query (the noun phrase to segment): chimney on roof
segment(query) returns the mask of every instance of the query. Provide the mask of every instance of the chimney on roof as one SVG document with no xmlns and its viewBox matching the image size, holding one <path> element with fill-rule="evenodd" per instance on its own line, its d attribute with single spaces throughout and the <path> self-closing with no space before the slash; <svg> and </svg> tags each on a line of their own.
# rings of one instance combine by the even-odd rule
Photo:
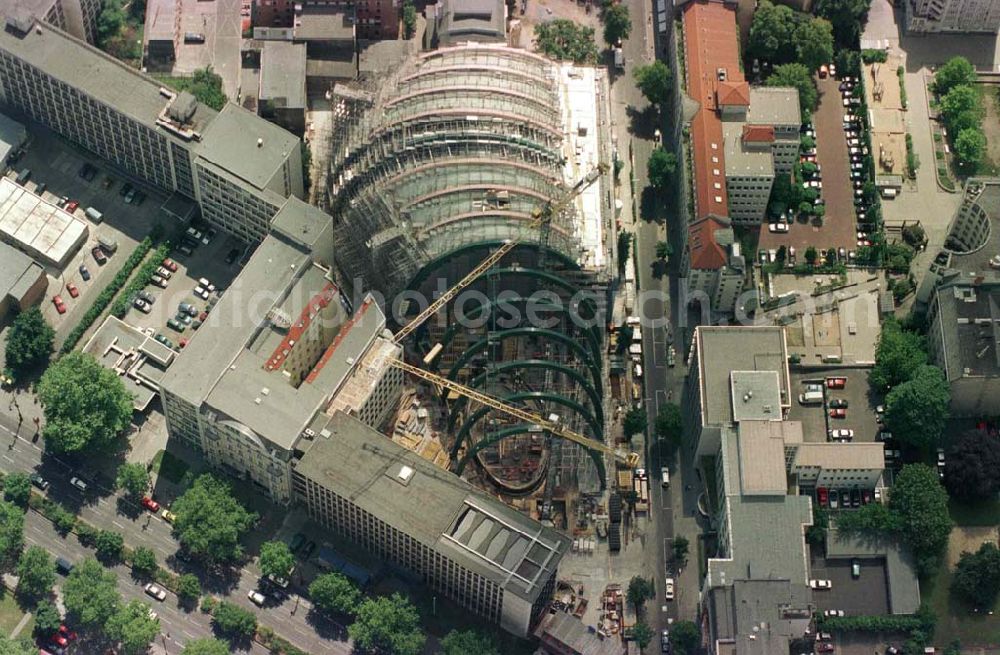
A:
<svg viewBox="0 0 1000 655">
<path fill-rule="evenodd" d="M 263 146 L 263 138 L 258 138 L 257 141 L 257 147 L 260 148 Z"/>
</svg>

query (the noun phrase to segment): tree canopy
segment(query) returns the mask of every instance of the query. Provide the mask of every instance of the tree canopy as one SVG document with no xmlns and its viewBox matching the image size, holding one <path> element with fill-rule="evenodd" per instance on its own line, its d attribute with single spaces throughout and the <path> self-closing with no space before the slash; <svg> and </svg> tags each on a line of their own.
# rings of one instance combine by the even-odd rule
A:
<svg viewBox="0 0 1000 655">
<path fill-rule="evenodd" d="M 632 637 L 639 647 L 640 651 L 644 650 L 652 640 L 654 633 L 653 631 L 645 621 L 640 620 L 635 623 L 632 632 Z"/>
<path fill-rule="evenodd" d="M 954 151 L 956 156 L 961 164 L 971 166 L 977 165 L 983 158 L 986 151 L 987 139 L 982 129 L 977 126 L 963 128 L 960 130 L 954 140 Z"/>
<path fill-rule="evenodd" d="M 35 306 L 24 311 L 16 316 L 8 332 L 5 354 L 5 365 L 12 373 L 15 379 L 19 379 L 25 374 L 35 368 L 46 364 L 53 350 L 54 330 L 45 320 L 39 308 Z"/>
<path fill-rule="evenodd" d="M 17 590 L 18 595 L 29 600 L 35 600 L 47 596 L 51 591 L 56 579 L 55 568 L 51 557 L 45 549 L 38 546 L 29 546 L 21 555 L 17 568 L 18 581 Z"/>
<path fill-rule="evenodd" d="M 937 472 L 930 467 L 922 464 L 911 464 L 903 467 L 896 478 L 889 497 L 889 509 L 897 516 L 903 540 L 912 548 L 917 560 L 918 568 L 923 575 L 935 571 L 947 546 L 952 524 L 948 509 L 948 500 L 946 492 L 940 484 Z"/>
<path fill-rule="evenodd" d="M 635 607 L 637 612 L 644 604 L 649 599 L 654 597 L 655 593 L 655 588 L 651 580 L 640 575 L 636 575 L 630 579 L 626 596 L 628 601 Z"/>
<path fill-rule="evenodd" d="M 945 471 L 944 484 L 951 496 L 967 501 L 978 501 L 993 498 L 1000 490 L 1000 451 L 995 438 L 979 430 L 968 430 L 955 439 L 948 450 Z"/>
<path fill-rule="evenodd" d="M 817 70 L 821 64 L 833 61 L 833 32 L 830 22 L 822 18 L 813 18 L 804 13 L 798 12 L 785 5 L 777 5 L 767 0 L 761 0 L 753 14 L 748 45 L 750 56 L 778 65 L 790 63 L 801 63 L 811 72 Z"/>
<path fill-rule="evenodd" d="M 993 607 L 1000 592 L 1000 550 L 993 542 L 985 542 L 975 553 L 963 552 L 954 572 L 952 583 L 952 590 L 976 608 L 987 609 Z"/>
<path fill-rule="evenodd" d="M 98 557 L 106 561 L 114 561 L 120 559 L 124 551 L 124 538 L 122 534 L 113 530 L 102 529 L 97 534 L 94 540 L 94 546 Z"/>
<path fill-rule="evenodd" d="M 670 633 L 670 641 L 674 655 L 692 655 L 697 652 L 701 641 L 701 635 L 697 624 L 691 621 L 682 620 L 674 623 Z"/>
<path fill-rule="evenodd" d="M 132 570 L 136 575 L 145 577 L 154 574 L 157 568 L 157 560 L 155 552 L 152 549 L 145 546 L 138 546 L 133 550 L 131 560 Z"/>
<path fill-rule="evenodd" d="M 215 638 L 201 638 L 189 641 L 186 643 L 181 655 L 229 655 L 230 650 L 228 644 Z"/>
<path fill-rule="evenodd" d="M 647 171 L 650 183 L 654 188 L 662 190 L 668 186 L 672 177 L 676 170 L 677 162 L 676 156 L 662 147 L 657 147 L 651 154 L 647 163 Z"/>
<path fill-rule="evenodd" d="M 210 563 L 230 562 L 241 557 L 244 552 L 239 542 L 242 535 L 253 525 L 256 515 L 247 511 L 231 494 L 228 484 L 210 474 L 203 474 L 173 503 L 172 510 L 175 514 L 174 533 L 182 544 L 192 555 Z"/>
<path fill-rule="evenodd" d="M 105 633 L 110 637 L 120 643 L 122 652 L 126 655 L 138 655 L 142 653 L 146 653 L 149 647 L 160 631 L 159 619 L 150 617 L 150 606 L 141 600 L 133 600 L 123 606 L 109 618 L 105 626 Z"/>
<path fill-rule="evenodd" d="M 227 102 L 227 98 L 223 89 L 222 78 L 209 67 L 195 70 L 192 76 L 191 81 L 186 90 L 192 94 L 198 101 L 218 111 L 222 109 Z"/>
<path fill-rule="evenodd" d="M 828 20 L 832 25 L 838 48 L 856 50 L 859 45 L 860 36 L 868 16 L 871 0 L 818 0 L 813 8 L 815 14 Z"/>
<path fill-rule="evenodd" d="M 256 633 L 257 625 L 257 620 L 254 613 L 240 606 L 228 601 L 220 601 L 213 611 L 213 622 L 217 629 L 224 634 L 235 637 L 250 638 Z"/>
<path fill-rule="evenodd" d="M 115 483 L 118 490 L 123 491 L 133 500 L 137 500 L 143 496 L 149 489 L 151 484 L 150 476 L 145 466 L 139 463 L 133 462 L 125 462 L 119 466 L 117 470 Z"/>
<path fill-rule="evenodd" d="M 285 542 L 277 540 L 265 542 L 260 546 L 259 565 L 264 575 L 279 578 L 286 578 L 294 566 L 296 560 Z"/>
<path fill-rule="evenodd" d="M 976 81 L 977 77 L 974 66 L 965 57 L 957 56 L 950 59 L 935 72 L 933 86 L 936 93 L 944 95 L 957 86 L 970 85 Z"/>
<path fill-rule="evenodd" d="M 348 633 L 358 647 L 371 651 L 391 652 L 395 655 L 417 655 L 422 651 L 426 637 L 420 630 L 419 615 L 411 603 L 400 594 L 395 593 L 389 597 L 367 598 L 359 605 L 354 623 L 349 626 Z"/>
<path fill-rule="evenodd" d="M 919 367 L 927 363 L 927 355 L 923 336 L 907 330 L 893 317 L 888 317 L 883 323 L 875 355 L 875 364 L 869 375 L 869 382 L 880 391 L 884 391 L 910 379 Z"/>
<path fill-rule="evenodd" d="M 821 65 L 832 62 L 834 53 L 833 42 L 833 30 L 830 22 L 821 18 L 801 22 L 795 33 L 796 48 L 798 52 L 797 61 L 811 70 L 818 70 Z"/>
<path fill-rule="evenodd" d="M 16 471 L 8 474 L 3 481 L 3 486 L 4 498 L 22 507 L 26 505 L 29 499 L 30 495 L 31 484 L 29 476 L 25 473 L 20 471 Z"/>
<path fill-rule="evenodd" d="M 103 450 L 115 443 L 131 420 L 133 409 L 133 400 L 116 373 L 100 365 L 91 355 L 75 351 L 62 357 L 46 370 L 38 384 L 38 397 L 44 409 L 45 420 L 44 435 L 47 450 L 59 453 L 75 453 L 85 450 Z"/>
<path fill-rule="evenodd" d="M 632 25 L 627 5 L 623 4 L 612 4 L 604 9 L 602 17 L 604 25 L 603 35 L 606 43 L 610 46 L 616 45 L 622 40 L 627 39 L 632 29 Z"/>
<path fill-rule="evenodd" d="M 353 613 L 360 599 L 360 593 L 352 581 L 339 573 L 331 572 L 319 576 L 309 585 L 309 596 L 316 607 L 323 611 L 347 614 Z"/>
<path fill-rule="evenodd" d="M 64 604 L 68 613 L 81 625 L 88 628 L 101 629 L 118 610 L 121 600 L 117 587 L 117 581 L 114 574 L 106 569 L 95 559 L 91 557 L 83 560 L 75 565 L 62 586 Z"/>
<path fill-rule="evenodd" d="M 24 513 L 21 508 L 11 502 L 0 501 L 0 572 L 11 570 L 19 558 L 23 547 Z"/>
<path fill-rule="evenodd" d="M 34 633 L 39 636 L 46 636 L 54 633 L 62 623 L 62 618 L 58 609 L 49 599 L 41 599 L 37 604 L 35 608 L 34 615 L 35 622 Z"/>
<path fill-rule="evenodd" d="M 462 631 L 452 629 L 441 641 L 441 655 L 499 655 L 499 651 L 492 637 L 471 629 Z"/>
<path fill-rule="evenodd" d="M 623 423 L 623 427 L 626 437 L 630 440 L 633 435 L 644 432 L 647 427 L 647 419 L 646 412 L 641 408 L 632 407 L 626 412 Z"/>
<path fill-rule="evenodd" d="M 654 426 L 655 435 L 658 439 L 666 441 L 672 445 L 676 446 L 680 444 L 683 433 L 683 422 L 682 413 L 679 405 L 675 403 L 666 403 L 660 410 L 656 418 Z"/>
<path fill-rule="evenodd" d="M 0 653 L 7 655 L 37 655 L 38 649 L 32 641 L 26 637 L 11 638 L 4 634 L 0 633 Z"/>
<path fill-rule="evenodd" d="M 104 49 L 110 39 L 117 35 L 125 23 L 126 17 L 121 0 L 104 0 L 101 4 L 101 10 L 97 17 L 96 24 L 96 41 L 99 48 Z"/>
<path fill-rule="evenodd" d="M 937 444 L 942 434 L 949 414 L 950 400 L 950 388 L 941 369 L 930 365 L 923 365 L 917 369 L 912 378 L 891 389 L 886 397 L 885 408 L 885 422 L 889 429 L 897 438 L 914 446 L 925 450 Z"/>
<path fill-rule="evenodd" d="M 789 63 L 773 67 L 773 71 L 766 81 L 766 86 L 773 87 L 793 87 L 798 89 L 800 109 L 803 113 L 812 111 L 816 106 L 818 94 L 814 80 L 810 71 L 804 65 L 797 63 Z"/>
<path fill-rule="evenodd" d="M 178 597 L 184 600 L 191 601 L 197 599 L 201 594 L 201 588 L 199 580 L 197 576 L 191 573 L 185 573 L 178 577 L 177 592 Z"/>
<path fill-rule="evenodd" d="M 633 74 L 638 88 L 649 102 L 661 108 L 669 104 L 672 90 L 672 73 L 670 67 L 658 60 L 650 64 L 639 66 L 634 69 Z"/>
<path fill-rule="evenodd" d="M 571 20 L 563 19 L 557 19 L 535 25 L 535 39 L 537 49 L 551 58 L 560 61 L 572 61 L 579 64 L 593 64 L 597 62 L 598 52 L 595 40 L 594 29 L 580 25 Z"/>
</svg>

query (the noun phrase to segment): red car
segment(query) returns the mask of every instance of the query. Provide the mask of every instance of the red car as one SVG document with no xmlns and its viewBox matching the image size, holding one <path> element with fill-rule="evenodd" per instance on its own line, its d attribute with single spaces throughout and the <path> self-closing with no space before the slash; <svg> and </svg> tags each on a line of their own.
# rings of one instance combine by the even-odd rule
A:
<svg viewBox="0 0 1000 655">
<path fill-rule="evenodd" d="M 67 290 L 69 294 L 73 299 L 79 296 L 79 291 L 77 287 L 73 284 L 67 284 Z"/>
<path fill-rule="evenodd" d="M 79 206 L 79 202 L 74 200 L 70 200 L 64 207 L 65 211 L 69 213 L 73 213 Z"/>
<path fill-rule="evenodd" d="M 162 265 L 170 271 L 175 273 L 178 269 L 177 265 L 172 259 L 167 258 L 162 261 Z"/>
<path fill-rule="evenodd" d="M 842 419 L 846 418 L 846 409 L 842 408 L 834 408 L 829 411 L 830 418 Z"/>
<path fill-rule="evenodd" d="M 203 311 L 199 314 L 198 319 L 203 322 L 207 319 L 208 315 L 208 311 Z"/>
<path fill-rule="evenodd" d="M 831 377 L 826 379 L 826 384 L 827 388 L 832 389 L 842 389 L 846 387 L 847 378 L 843 377 Z"/>
<path fill-rule="evenodd" d="M 816 645 L 816 651 L 819 653 L 832 653 L 836 650 L 832 643 L 824 642 Z"/>
<path fill-rule="evenodd" d="M 50 642 L 55 645 L 61 648 L 65 648 L 69 642 L 67 638 L 62 635 L 57 633 L 51 637 Z"/>
<path fill-rule="evenodd" d="M 92 249 L 92 255 L 94 259 L 99 265 L 103 266 L 107 261 L 107 257 L 99 245 Z"/>
<path fill-rule="evenodd" d="M 821 507 L 828 507 L 828 490 L 820 486 L 817 490 L 818 501 Z"/>
<path fill-rule="evenodd" d="M 159 503 L 149 497 L 143 497 L 141 501 L 142 506 L 149 511 L 155 513 L 159 511 L 160 507 Z"/>
<path fill-rule="evenodd" d="M 60 295 L 56 295 L 52 297 L 52 301 L 56 309 L 59 314 L 64 314 L 66 311 L 66 307 L 63 300 Z"/>
<path fill-rule="evenodd" d="M 66 638 L 71 641 L 75 640 L 77 637 L 77 632 L 70 630 L 66 625 L 60 625 L 59 629 L 59 633 Z"/>
<path fill-rule="evenodd" d="M 188 339 L 186 338 L 181 338 L 179 341 L 179 347 L 182 348 L 186 347 L 188 343 Z"/>
</svg>

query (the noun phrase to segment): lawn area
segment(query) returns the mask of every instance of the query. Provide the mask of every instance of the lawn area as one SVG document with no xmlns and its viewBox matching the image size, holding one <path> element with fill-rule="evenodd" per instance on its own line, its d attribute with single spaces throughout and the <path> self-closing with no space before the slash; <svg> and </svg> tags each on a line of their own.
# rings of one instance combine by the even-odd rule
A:
<svg viewBox="0 0 1000 655">
<path fill-rule="evenodd" d="M 3 593 L 0 597 L 0 632 L 9 636 L 12 631 L 23 617 L 24 611 L 20 608 L 9 590 L 3 589 Z M 33 617 L 29 622 L 22 630 L 20 634 L 25 635 L 30 635 L 33 628 Z"/>
<path fill-rule="evenodd" d="M 175 484 L 179 484 L 188 470 L 188 465 L 180 459 L 164 450 L 160 450 L 154 457 L 150 465 L 152 471 L 161 475 Z"/>
</svg>

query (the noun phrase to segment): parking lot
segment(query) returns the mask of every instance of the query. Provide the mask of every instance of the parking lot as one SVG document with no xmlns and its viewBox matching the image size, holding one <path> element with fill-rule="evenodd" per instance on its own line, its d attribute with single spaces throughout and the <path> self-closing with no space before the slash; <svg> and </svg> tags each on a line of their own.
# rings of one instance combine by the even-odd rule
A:
<svg viewBox="0 0 1000 655">
<path fill-rule="evenodd" d="M 42 311 L 61 337 L 77 323 L 96 296 L 111 280 L 135 248 L 157 222 L 168 224 L 159 210 L 165 196 L 150 188 L 141 187 L 147 197 L 141 205 L 125 203 L 120 191 L 125 178 L 97 160 L 70 146 L 44 128 L 29 124 L 30 141 L 25 153 L 12 167 L 12 175 L 26 168 L 32 171 L 31 179 L 25 186 L 33 192 L 40 182 L 47 186 L 41 197 L 55 205 L 63 196 L 80 204 L 73 214 L 88 225 L 88 239 L 63 270 L 46 269 L 50 281 Z M 118 247 L 103 266 L 96 261 L 92 252 L 99 236 L 118 242 Z M 89 183 L 78 175 L 84 162 L 89 162 L 99 170 Z M 85 217 L 84 209 L 95 206 L 103 215 L 103 222 L 96 224 Z M 51 301 L 53 295 L 60 295 L 67 309 L 65 314 L 60 315 Z M 79 297 L 72 298 L 66 285 L 74 285 L 79 292 Z M 80 270 L 82 264 L 92 277 L 88 282 Z M 134 180 L 128 180 L 134 186 L 138 186 Z"/>
<path fill-rule="evenodd" d="M 852 561 L 848 559 L 838 559 L 828 560 L 822 557 L 814 556 L 811 565 L 811 576 L 816 579 L 830 580 L 833 584 L 829 590 L 814 591 L 813 598 L 818 610 L 843 610 L 847 616 L 856 615 L 866 616 L 885 615 L 889 613 L 888 582 L 884 559 L 859 559 L 860 567 L 860 575 L 856 580 L 852 575 Z"/>
<path fill-rule="evenodd" d="M 792 392 L 794 399 L 789 414 L 789 419 L 803 422 L 804 439 L 808 442 L 826 442 L 828 429 L 850 429 L 854 431 L 853 442 L 872 442 L 878 439 L 879 425 L 876 419 L 875 408 L 879 403 L 871 400 L 866 368 L 845 368 L 843 369 L 825 370 L 821 373 L 810 371 L 792 371 Z M 803 405 L 798 400 L 798 395 L 803 392 L 807 383 L 824 385 L 824 400 L 823 404 Z M 847 402 L 846 417 L 842 419 L 829 417 L 829 404 L 830 400 L 842 400 Z M 846 378 L 847 382 L 843 389 L 827 389 L 825 383 L 825 378 L 838 377 Z"/>
</svg>

